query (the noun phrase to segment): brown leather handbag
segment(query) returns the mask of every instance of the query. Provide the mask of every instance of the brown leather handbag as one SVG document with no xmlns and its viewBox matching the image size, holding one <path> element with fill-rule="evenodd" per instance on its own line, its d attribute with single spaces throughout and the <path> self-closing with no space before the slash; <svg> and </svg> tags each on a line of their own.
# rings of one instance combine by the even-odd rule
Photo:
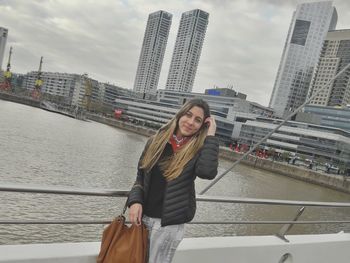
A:
<svg viewBox="0 0 350 263">
<path fill-rule="evenodd" d="M 146 263 L 147 259 L 148 239 L 148 233 L 147 229 L 143 223 L 139 226 L 132 224 L 130 227 L 125 224 L 125 219 L 124 214 L 127 206 L 125 206 L 122 214 L 113 220 L 104 230 L 101 243 L 101 247 L 100 252 L 97 258 L 97 263 Z"/>
</svg>

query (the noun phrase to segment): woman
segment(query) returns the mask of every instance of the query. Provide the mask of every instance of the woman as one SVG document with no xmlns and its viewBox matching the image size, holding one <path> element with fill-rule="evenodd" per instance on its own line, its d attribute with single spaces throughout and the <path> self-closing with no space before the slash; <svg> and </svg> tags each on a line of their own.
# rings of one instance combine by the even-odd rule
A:
<svg viewBox="0 0 350 263">
<path fill-rule="evenodd" d="M 130 192 L 128 201 L 130 222 L 139 225 L 142 219 L 149 231 L 149 263 L 170 263 L 177 247 L 183 237 L 184 231 L 184 224 L 192 220 L 195 214 L 196 206 L 194 181 L 197 176 L 204 179 L 212 179 L 217 175 L 219 144 L 218 140 L 215 136 L 216 126 L 214 118 L 210 116 L 209 104 L 200 99 L 192 99 L 185 104 L 174 117 L 153 136 L 147 143 L 139 161 L 137 179 Z"/>
</svg>

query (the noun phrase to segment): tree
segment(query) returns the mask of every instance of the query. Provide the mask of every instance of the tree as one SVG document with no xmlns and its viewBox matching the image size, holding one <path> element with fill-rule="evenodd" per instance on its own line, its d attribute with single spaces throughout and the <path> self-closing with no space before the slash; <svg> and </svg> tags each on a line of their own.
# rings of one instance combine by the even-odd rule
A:
<svg viewBox="0 0 350 263">
<path fill-rule="evenodd" d="M 282 154 L 282 160 L 288 162 L 290 157 L 290 152 L 286 151 L 285 150 Z"/>
</svg>

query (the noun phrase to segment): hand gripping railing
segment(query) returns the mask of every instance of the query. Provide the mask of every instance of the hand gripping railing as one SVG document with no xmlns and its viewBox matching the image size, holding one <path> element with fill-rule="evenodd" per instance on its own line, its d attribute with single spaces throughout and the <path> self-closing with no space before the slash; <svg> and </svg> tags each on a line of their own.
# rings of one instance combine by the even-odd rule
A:
<svg viewBox="0 0 350 263">
<path fill-rule="evenodd" d="M 23 185 L 4 185 L 0 185 L 0 192 L 11 192 L 34 193 L 47 194 L 70 195 L 97 196 L 120 197 L 126 197 L 128 194 L 128 190 L 95 189 L 85 189 L 62 187 L 22 186 Z M 235 204 L 239 203 L 244 204 L 273 205 L 303 206 L 320 207 L 350 207 L 350 203 L 334 202 L 322 202 L 302 201 L 282 200 L 264 199 L 246 198 L 228 197 L 197 195 L 196 200 L 200 202 L 206 202 L 229 203 Z M 266 220 L 258 220 L 256 221 L 193 221 L 189 224 L 329 224 L 350 223 L 350 220 L 343 221 L 339 220 L 319 221 L 300 221 L 272 220 L 274 221 Z M 47 220 L 43 221 L 27 220 L 0 220 L 0 224 L 107 224 L 111 222 L 110 220 Z M 288 231 L 290 229 L 290 225 L 287 230 Z M 286 231 L 283 232 L 285 235 Z"/>
</svg>

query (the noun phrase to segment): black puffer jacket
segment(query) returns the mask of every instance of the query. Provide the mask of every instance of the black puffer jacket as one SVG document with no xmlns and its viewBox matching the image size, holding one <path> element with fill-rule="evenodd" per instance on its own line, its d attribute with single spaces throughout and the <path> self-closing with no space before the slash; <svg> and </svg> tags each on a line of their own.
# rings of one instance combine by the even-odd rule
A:
<svg viewBox="0 0 350 263">
<path fill-rule="evenodd" d="M 193 159 L 188 162 L 184 168 L 180 176 L 173 180 L 168 182 L 164 194 L 164 199 L 162 213 L 161 224 L 162 226 L 186 223 L 192 220 L 195 214 L 196 208 L 196 198 L 194 182 L 197 176 L 203 179 L 213 179 L 217 174 L 218 163 L 219 145 L 218 138 L 208 135 L 202 148 Z M 139 168 L 136 180 L 130 192 L 128 202 L 128 206 L 137 203 L 144 204 L 144 200 L 147 200 L 150 178 L 150 174 L 145 172 Z M 146 151 L 149 141 L 144 148 Z"/>
</svg>

